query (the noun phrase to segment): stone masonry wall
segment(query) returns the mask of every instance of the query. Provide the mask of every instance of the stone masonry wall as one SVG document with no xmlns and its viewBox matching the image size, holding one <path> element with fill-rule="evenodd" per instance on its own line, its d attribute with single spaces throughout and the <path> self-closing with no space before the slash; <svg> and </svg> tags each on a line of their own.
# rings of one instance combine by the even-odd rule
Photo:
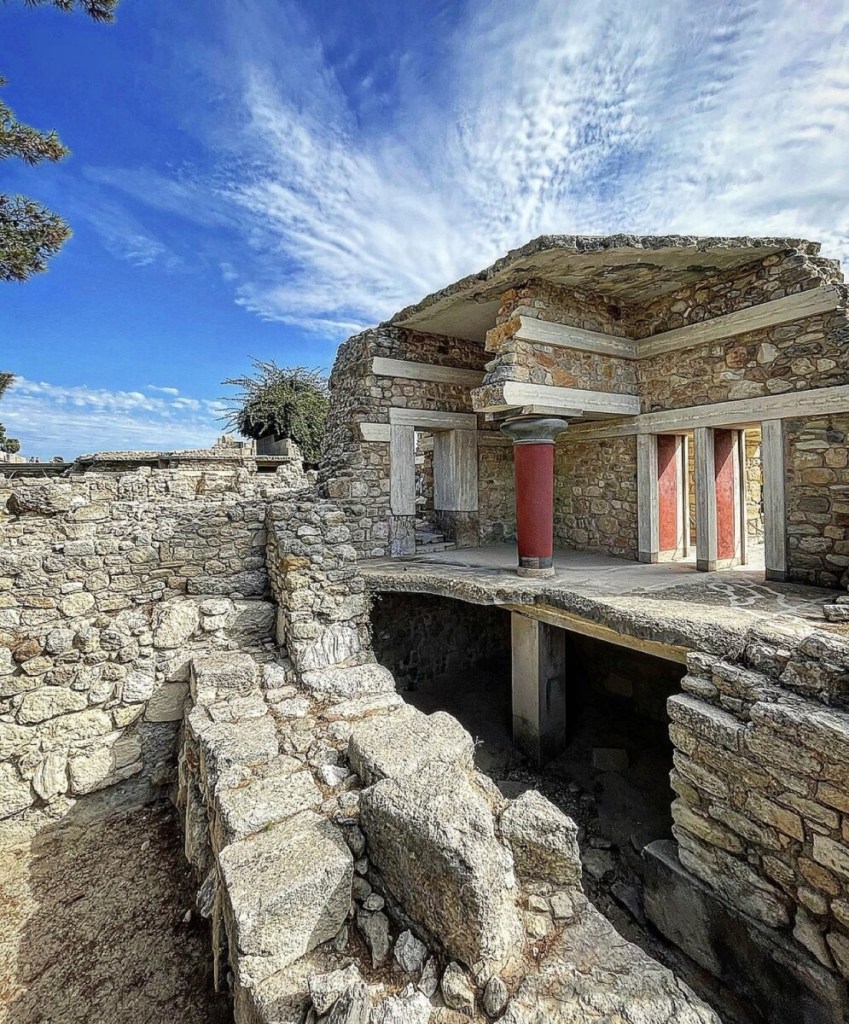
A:
<svg viewBox="0 0 849 1024">
<path fill-rule="evenodd" d="M 390 542 L 389 445 L 385 442 L 363 442 L 359 429 L 359 423 L 388 423 L 390 407 L 471 413 L 470 388 L 462 385 L 379 376 L 372 374 L 372 361 L 375 356 L 483 371 L 486 355 L 479 344 L 460 339 L 426 334 L 384 325 L 354 336 L 340 347 L 331 376 L 331 406 L 328 419 L 328 447 L 321 467 L 320 484 L 324 493 L 341 504 L 350 523 L 352 542 L 363 558 L 387 554 Z"/>
<path fill-rule="evenodd" d="M 478 453 L 479 519 L 481 544 L 497 543 L 514 540 L 516 533 L 514 463 L 512 445 L 491 445 L 479 444 Z"/>
<path fill-rule="evenodd" d="M 844 354 L 849 332 L 845 305 L 829 313 L 804 318 L 794 322 L 741 334 L 728 341 L 717 341 L 637 361 L 642 412 L 685 407 L 846 384 L 849 380 Z M 835 263 L 793 252 L 773 255 L 742 268 L 716 275 L 693 286 L 668 294 L 631 312 L 636 337 L 646 337 L 828 284 L 843 281 Z"/>
<path fill-rule="evenodd" d="M 555 449 L 555 485 L 554 516 L 555 544 L 575 550 L 594 551 L 625 558 L 635 558 L 637 549 L 636 437 L 580 441 L 570 440 L 568 430 L 558 438 Z"/>
<path fill-rule="evenodd" d="M 265 565 L 265 497 L 286 492 L 293 481 L 288 474 L 255 476 L 244 471 L 141 470 L 122 474 L 89 474 L 68 479 L 0 482 L 0 502 L 7 507 L 0 517 L 0 831 L 10 841 L 66 813 L 78 798 L 130 778 L 145 786 L 163 785 L 173 776 L 175 733 L 183 712 L 191 654 L 196 649 L 244 647 L 261 655 L 273 636 L 274 620 Z"/>
<path fill-rule="evenodd" d="M 849 713 L 849 643 L 841 636 L 816 631 L 799 642 L 799 636 L 764 629 L 753 632 L 739 662 L 701 654 L 690 654 L 682 694 L 669 698 L 670 734 L 676 749 L 671 779 L 677 798 L 672 806 L 681 863 L 737 909 L 764 924 L 790 936 L 830 972 L 849 978 Z"/>
<path fill-rule="evenodd" d="M 788 544 L 788 571 L 791 579 L 823 586 L 835 586 L 846 582 L 849 559 L 849 454 L 846 447 L 849 434 L 849 414 L 814 419 L 785 421 L 786 497 Z"/>
</svg>

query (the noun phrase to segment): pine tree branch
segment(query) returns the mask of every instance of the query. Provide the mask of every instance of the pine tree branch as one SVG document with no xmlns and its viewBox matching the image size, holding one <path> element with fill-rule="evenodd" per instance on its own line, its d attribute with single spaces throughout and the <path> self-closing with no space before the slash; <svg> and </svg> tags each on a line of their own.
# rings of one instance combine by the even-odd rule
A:
<svg viewBox="0 0 849 1024">
<path fill-rule="evenodd" d="M 71 234 L 70 228 L 59 216 L 27 197 L 0 195 L 0 281 L 26 281 L 31 275 L 47 270 L 47 259 L 56 254 Z"/>
</svg>

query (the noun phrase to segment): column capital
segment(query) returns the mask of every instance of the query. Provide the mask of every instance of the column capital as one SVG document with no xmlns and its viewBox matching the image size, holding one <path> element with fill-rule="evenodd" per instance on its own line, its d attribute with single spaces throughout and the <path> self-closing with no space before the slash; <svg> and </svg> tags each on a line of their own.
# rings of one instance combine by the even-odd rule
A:
<svg viewBox="0 0 849 1024">
<path fill-rule="evenodd" d="M 554 444 L 556 437 L 568 428 L 568 420 L 556 417 L 527 416 L 529 417 L 517 417 L 506 420 L 500 427 L 500 431 L 512 438 L 514 445 L 529 444 Z"/>
</svg>

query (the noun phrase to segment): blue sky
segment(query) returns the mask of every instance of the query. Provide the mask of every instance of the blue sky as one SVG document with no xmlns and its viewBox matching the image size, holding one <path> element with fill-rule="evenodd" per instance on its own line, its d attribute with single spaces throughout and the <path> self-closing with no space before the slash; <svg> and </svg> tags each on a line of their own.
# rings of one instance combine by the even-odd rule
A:
<svg viewBox="0 0 849 1024">
<path fill-rule="evenodd" d="M 827 256 L 849 256 L 849 8 L 843 0 L 662 0 L 578 2 L 553 0 L 122 0 L 112 27 L 11 0 L 0 8 L 0 71 L 9 81 L 3 97 L 24 121 L 58 131 L 73 155 L 58 166 L 0 165 L 0 189 L 32 195 L 67 216 L 75 235 L 48 270 L 24 285 L 0 285 L 0 367 L 21 375 L 0 406 L 0 418 L 30 456 L 114 448 L 171 448 L 209 444 L 217 434 L 221 380 L 247 370 L 250 356 L 328 367 L 343 338 L 543 232 L 751 234 L 801 235 L 822 241 Z"/>
</svg>

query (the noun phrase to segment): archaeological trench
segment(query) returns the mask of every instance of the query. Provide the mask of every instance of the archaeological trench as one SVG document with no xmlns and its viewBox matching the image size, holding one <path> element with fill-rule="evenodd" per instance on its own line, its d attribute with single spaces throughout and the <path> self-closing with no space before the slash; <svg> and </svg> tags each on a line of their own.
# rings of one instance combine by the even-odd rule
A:
<svg viewBox="0 0 849 1024">
<path fill-rule="evenodd" d="M 847 1020 L 849 963 L 849 323 L 840 267 L 802 239 L 545 236 L 345 342 L 332 369 L 328 450 L 318 471 L 306 473 L 296 453 L 262 460 L 253 446 L 222 442 L 207 451 L 89 455 L 58 476 L 7 466 L 0 479 L 0 1019 L 7 1022 L 166 1021 L 254 1024 L 549 1024 L 834 1024 Z"/>
</svg>

